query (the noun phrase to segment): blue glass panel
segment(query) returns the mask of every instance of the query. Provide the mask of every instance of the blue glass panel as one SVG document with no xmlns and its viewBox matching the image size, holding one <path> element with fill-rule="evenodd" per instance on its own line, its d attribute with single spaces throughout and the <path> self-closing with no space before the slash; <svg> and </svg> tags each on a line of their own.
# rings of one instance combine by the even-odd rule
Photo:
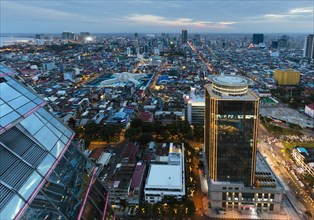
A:
<svg viewBox="0 0 314 220">
<path fill-rule="evenodd" d="M 38 169 L 37 169 L 39 173 L 41 173 L 44 177 L 48 171 L 56 160 L 57 159 L 48 154 L 46 157 L 41 163 L 38 167 Z"/>
<path fill-rule="evenodd" d="M 53 132 L 49 130 L 46 126 L 43 126 L 35 135 L 35 137 L 49 152 L 55 144 L 58 139 L 53 133 Z"/>
<path fill-rule="evenodd" d="M 38 97 L 34 94 L 29 92 L 30 93 L 25 94 L 25 96 L 32 100 L 37 98 Z"/>
<path fill-rule="evenodd" d="M 35 171 L 21 188 L 19 191 L 19 193 L 26 201 L 30 196 L 35 190 L 38 185 L 42 179 L 42 177 L 36 172 Z"/>
<path fill-rule="evenodd" d="M 14 89 L 12 87 L 5 83 L 0 83 L 0 90 L 1 98 L 5 101 L 7 102 L 20 96 L 22 95 Z"/>
<path fill-rule="evenodd" d="M 59 121 L 55 118 L 51 118 L 49 122 L 52 123 L 53 127 L 54 126 L 63 133 L 66 129 L 66 127 Z"/>
<path fill-rule="evenodd" d="M 49 113 L 44 108 L 40 108 L 37 112 L 44 118 L 49 121 L 53 116 Z"/>
<path fill-rule="evenodd" d="M 15 195 L 13 198 L 5 207 L 0 213 L 1 219 L 14 219 L 15 215 L 18 213 L 25 203 L 19 196 Z"/>
<path fill-rule="evenodd" d="M 25 105 L 17 109 L 17 112 L 21 114 L 22 115 L 26 114 L 27 113 L 33 109 L 38 105 L 34 104 L 36 103 L 30 102 Z"/>
<path fill-rule="evenodd" d="M 37 132 L 38 132 L 38 131 L 44 124 L 33 114 L 30 115 L 20 123 L 21 125 L 33 135 Z"/>
<path fill-rule="evenodd" d="M 2 117 L 7 114 L 13 111 L 13 109 L 9 106 L 6 104 L 2 104 L 0 107 L 0 117 Z"/>
<path fill-rule="evenodd" d="M 39 109 L 33 114 L 36 115 L 37 118 L 39 119 L 45 124 L 48 122 L 42 115 L 38 113 L 38 112 L 42 110 L 42 108 Z"/>
<path fill-rule="evenodd" d="M 46 126 L 50 129 L 51 129 L 54 134 L 59 138 L 61 137 L 62 133 L 51 124 L 49 122 Z"/>
<path fill-rule="evenodd" d="M 57 158 L 60 154 L 64 148 L 65 146 L 65 144 L 60 140 L 58 140 L 55 145 L 50 152 L 53 156 Z"/>
<path fill-rule="evenodd" d="M 64 135 L 63 134 L 61 138 L 62 142 L 67 143 L 69 140 L 69 138 Z"/>
<path fill-rule="evenodd" d="M 69 129 L 67 129 L 64 134 L 69 138 L 72 136 L 73 132 Z"/>
<path fill-rule="evenodd" d="M 40 98 L 35 98 L 37 99 L 33 100 L 35 103 L 39 105 L 40 104 L 45 103 L 43 102 L 45 101 Z"/>
<path fill-rule="evenodd" d="M 0 125 L 4 127 L 9 124 L 11 123 L 20 117 L 20 115 L 19 115 L 15 112 L 14 111 L 10 113 L 1 118 L 0 123 Z"/>
<path fill-rule="evenodd" d="M 24 96 L 21 96 L 7 103 L 9 104 L 9 105 L 16 109 L 22 106 L 23 105 L 24 105 L 30 101 L 29 99 Z"/>
</svg>

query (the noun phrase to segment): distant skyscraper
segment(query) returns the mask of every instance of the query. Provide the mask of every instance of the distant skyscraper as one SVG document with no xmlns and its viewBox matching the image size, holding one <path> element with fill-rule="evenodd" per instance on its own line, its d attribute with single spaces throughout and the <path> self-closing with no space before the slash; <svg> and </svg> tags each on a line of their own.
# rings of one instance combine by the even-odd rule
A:
<svg viewBox="0 0 314 220">
<path fill-rule="evenodd" d="M 281 35 L 283 36 L 279 39 L 278 40 L 278 48 L 281 49 L 288 48 L 288 36 L 286 35 Z"/>
<path fill-rule="evenodd" d="M 62 39 L 67 40 L 74 40 L 75 34 L 72 32 L 63 32 L 61 36 L 62 36 Z"/>
<path fill-rule="evenodd" d="M 182 30 L 182 43 L 187 43 L 187 39 L 189 37 L 187 36 L 188 34 L 187 30 Z"/>
<path fill-rule="evenodd" d="M 259 43 L 263 43 L 264 41 L 264 34 L 255 33 L 254 35 L 253 33 L 253 44 L 258 45 Z"/>
<path fill-rule="evenodd" d="M 278 47 L 278 41 L 272 41 L 271 46 L 272 48 L 277 49 Z"/>
<path fill-rule="evenodd" d="M 248 90 L 248 85 L 252 82 L 247 78 L 239 76 L 223 75 L 225 76 L 215 76 L 212 80 L 212 84 L 205 86 L 205 154 L 208 164 L 209 178 L 215 181 L 241 182 L 246 186 L 252 186 L 254 183 L 256 156 L 257 138 L 259 99 L 255 94 Z"/>
<path fill-rule="evenodd" d="M 44 34 L 36 34 L 35 37 L 37 39 L 44 39 L 45 38 Z"/>
<path fill-rule="evenodd" d="M 304 47 L 304 53 L 303 55 L 305 58 L 314 59 L 314 36 L 313 34 L 309 34 L 311 35 L 306 36 Z"/>
</svg>

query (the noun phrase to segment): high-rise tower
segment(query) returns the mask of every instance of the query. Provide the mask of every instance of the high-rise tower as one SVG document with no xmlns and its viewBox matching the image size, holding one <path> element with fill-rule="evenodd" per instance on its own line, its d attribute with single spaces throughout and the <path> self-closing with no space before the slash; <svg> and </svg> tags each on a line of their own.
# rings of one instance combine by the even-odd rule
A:
<svg viewBox="0 0 314 220">
<path fill-rule="evenodd" d="M 252 186 L 254 183 L 256 156 L 259 100 L 259 98 L 247 89 L 252 80 L 239 76 L 223 75 L 212 77 L 212 84 L 205 86 L 205 157 L 206 155 L 209 178 L 214 181 L 241 182 L 246 186 Z"/>
<path fill-rule="evenodd" d="M 303 55 L 305 58 L 314 59 L 314 35 L 312 34 L 311 34 L 307 36 L 306 37 L 304 45 L 304 53 Z"/>
<path fill-rule="evenodd" d="M 264 34 L 255 33 L 254 35 L 253 33 L 253 44 L 257 45 L 264 42 Z"/>
<path fill-rule="evenodd" d="M 182 30 L 182 43 L 187 43 L 187 34 L 188 36 L 187 30 Z"/>
</svg>

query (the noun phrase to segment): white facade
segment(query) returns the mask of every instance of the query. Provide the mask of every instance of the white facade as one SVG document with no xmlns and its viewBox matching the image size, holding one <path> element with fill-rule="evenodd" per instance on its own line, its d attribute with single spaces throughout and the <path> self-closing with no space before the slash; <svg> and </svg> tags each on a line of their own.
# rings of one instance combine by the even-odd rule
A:
<svg viewBox="0 0 314 220">
<path fill-rule="evenodd" d="M 276 177 L 261 154 L 257 151 L 256 170 L 255 183 L 259 182 L 259 186 L 253 187 L 245 187 L 243 183 L 237 182 L 214 181 L 209 178 L 207 179 L 209 188 L 209 198 L 212 208 L 219 208 L 228 211 L 236 210 L 242 213 L 253 214 L 257 214 L 258 212 L 262 212 L 279 213 L 281 210 L 282 201 L 284 193 L 285 193 L 284 188 L 281 183 Z M 268 180 L 272 178 L 273 185 L 266 186 L 270 181 Z M 267 181 L 264 181 L 263 176 L 265 174 Z M 209 169 L 205 165 L 205 170 Z"/>
<path fill-rule="evenodd" d="M 184 146 L 175 147 L 172 143 L 169 149 L 168 164 L 151 164 L 148 172 L 148 176 L 146 180 L 144 191 L 145 197 L 145 202 L 151 203 L 155 203 L 162 202 L 165 197 L 171 197 L 175 199 L 180 200 L 185 194 L 185 187 L 184 150 Z"/>
<path fill-rule="evenodd" d="M 243 212 L 241 213 L 253 214 L 257 212 L 271 212 L 276 213 L 280 212 L 280 207 L 282 202 L 282 198 L 284 191 L 280 189 L 264 188 L 254 188 L 246 187 L 241 183 L 211 181 L 210 186 L 210 200 L 212 208 L 222 208 L 228 210 L 237 210 Z"/>
<path fill-rule="evenodd" d="M 195 88 L 191 88 L 191 94 L 184 97 L 185 99 L 185 103 L 187 104 L 186 111 L 186 117 L 189 123 L 192 124 L 204 124 L 205 101 L 204 94 L 200 91 L 196 90 Z M 199 93 L 201 94 L 196 94 Z"/>
<path fill-rule="evenodd" d="M 313 162 L 307 163 L 305 157 L 310 157 L 309 153 L 308 153 L 307 149 L 300 147 L 298 147 L 293 149 L 291 154 L 293 158 L 296 162 L 297 164 L 301 166 L 303 170 L 313 176 L 314 176 L 314 164 Z"/>
<path fill-rule="evenodd" d="M 314 118 L 314 107 L 313 109 L 314 105 L 314 104 L 309 105 L 305 106 L 305 113 L 311 117 Z"/>
</svg>

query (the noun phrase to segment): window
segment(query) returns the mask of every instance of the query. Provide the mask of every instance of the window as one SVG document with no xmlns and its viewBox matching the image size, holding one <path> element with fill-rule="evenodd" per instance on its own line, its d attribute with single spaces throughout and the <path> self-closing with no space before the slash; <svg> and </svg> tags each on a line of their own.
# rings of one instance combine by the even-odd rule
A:
<svg viewBox="0 0 314 220">
<path fill-rule="evenodd" d="M 222 195 L 222 200 L 226 200 L 226 194 L 225 191 Z"/>
<path fill-rule="evenodd" d="M 274 204 L 270 204 L 269 212 L 270 211 L 274 211 Z"/>
</svg>

